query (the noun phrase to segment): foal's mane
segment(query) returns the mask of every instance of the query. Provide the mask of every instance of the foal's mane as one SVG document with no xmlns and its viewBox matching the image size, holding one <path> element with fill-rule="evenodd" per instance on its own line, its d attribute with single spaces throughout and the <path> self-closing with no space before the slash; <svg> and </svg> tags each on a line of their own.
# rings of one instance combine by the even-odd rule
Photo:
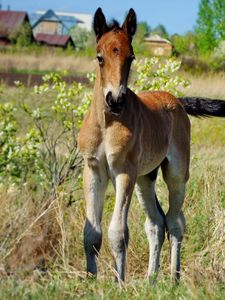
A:
<svg viewBox="0 0 225 300">
<path fill-rule="evenodd" d="M 110 31 L 114 31 L 116 32 L 120 30 L 123 30 L 120 26 L 119 22 L 117 20 L 113 19 L 108 25 L 107 23 L 107 29 L 108 33 Z"/>
</svg>

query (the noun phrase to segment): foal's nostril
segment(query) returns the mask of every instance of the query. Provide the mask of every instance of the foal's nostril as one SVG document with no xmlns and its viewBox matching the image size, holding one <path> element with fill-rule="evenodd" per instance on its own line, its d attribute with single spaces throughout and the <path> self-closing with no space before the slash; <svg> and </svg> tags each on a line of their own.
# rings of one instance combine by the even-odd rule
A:
<svg viewBox="0 0 225 300">
<path fill-rule="evenodd" d="M 125 101 L 125 94 L 124 94 L 119 95 L 119 97 L 115 99 L 112 94 L 112 92 L 108 92 L 106 96 L 106 102 L 109 108 L 109 111 L 114 114 L 117 115 L 119 115 L 121 112 L 123 108 Z"/>
<path fill-rule="evenodd" d="M 110 92 L 107 93 L 106 98 L 106 102 L 110 108 L 113 104 L 114 101 L 111 90 Z"/>
<path fill-rule="evenodd" d="M 121 94 L 120 95 L 117 100 L 117 103 L 121 104 L 125 102 L 126 95 L 123 93 Z"/>
</svg>

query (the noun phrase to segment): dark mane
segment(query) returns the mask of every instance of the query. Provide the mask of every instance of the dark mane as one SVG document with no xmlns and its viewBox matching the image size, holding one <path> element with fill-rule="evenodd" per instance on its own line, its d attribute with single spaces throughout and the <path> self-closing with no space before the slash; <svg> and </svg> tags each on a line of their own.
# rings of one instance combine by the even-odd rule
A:
<svg viewBox="0 0 225 300">
<path fill-rule="evenodd" d="M 110 31 L 114 30 L 115 31 L 122 30 L 122 28 L 120 26 L 119 22 L 117 20 L 113 19 L 107 26 L 108 27 L 108 31 Z"/>
</svg>

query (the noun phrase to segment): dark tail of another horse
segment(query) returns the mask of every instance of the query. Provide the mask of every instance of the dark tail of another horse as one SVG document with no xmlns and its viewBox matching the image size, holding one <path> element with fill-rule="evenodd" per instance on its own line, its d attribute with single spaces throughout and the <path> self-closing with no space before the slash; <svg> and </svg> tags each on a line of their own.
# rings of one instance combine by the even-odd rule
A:
<svg viewBox="0 0 225 300">
<path fill-rule="evenodd" d="M 223 100 L 213 99 L 198 97 L 179 97 L 178 99 L 180 100 L 187 114 L 198 117 L 208 117 L 212 116 L 219 117 L 225 117 L 225 101 Z"/>
</svg>

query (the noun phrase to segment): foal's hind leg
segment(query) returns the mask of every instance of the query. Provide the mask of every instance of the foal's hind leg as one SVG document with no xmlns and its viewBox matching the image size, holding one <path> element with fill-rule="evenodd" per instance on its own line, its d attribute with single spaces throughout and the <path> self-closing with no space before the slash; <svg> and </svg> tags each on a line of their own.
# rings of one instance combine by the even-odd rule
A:
<svg viewBox="0 0 225 300">
<path fill-rule="evenodd" d="M 157 276 L 159 265 L 161 248 L 163 244 L 165 235 L 165 216 L 161 208 L 156 195 L 155 190 L 155 185 L 157 174 L 157 169 L 147 175 L 138 178 L 136 186 L 136 193 L 140 202 L 142 205 L 147 215 L 145 225 L 145 229 L 149 242 L 149 248 L 150 252 L 149 261 L 148 276 L 152 277 Z"/>
<path fill-rule="evenodd" d="M 185 159 L 183 156 L 181 161 L 176 157 L 173 161 L 166 159 L 162 165 L 163 176 L 168 188 L 169 192 L 169 209 L 166 215 L 166 223 L 168 228 L 170 244 L 171 244 L 171 279 L 174 281 L 178 281 L 180 277 L 180 257 L 181 243 L 185 228 L 185 219 L 182 210 L 182 206 L 184 201 L 185 193 L 185 188 L 186 182 L 188 178 L 188 170 L 189 158 Z"/>
</svg>

